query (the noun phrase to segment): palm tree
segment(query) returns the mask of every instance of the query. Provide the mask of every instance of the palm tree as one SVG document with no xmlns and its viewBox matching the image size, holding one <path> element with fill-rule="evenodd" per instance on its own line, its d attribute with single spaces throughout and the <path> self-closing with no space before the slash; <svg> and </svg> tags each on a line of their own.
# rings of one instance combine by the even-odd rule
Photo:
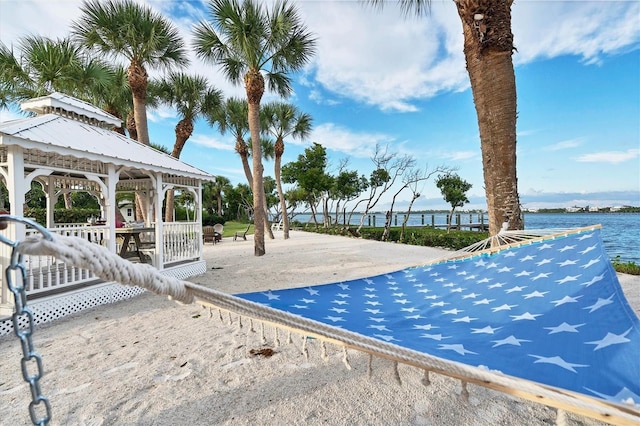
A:
<svg viewBox="0 0 640 426">
<path fill-rule="evenodd" d="M 0 42 L 0 89 L 1 97 L 0 106 L 7 108 L 12 104 L 32 98 L 49 94 L 56 91 L 90 101 L 93 94 L 102 91 L 113 84 L 114 76 L 113 71 L 102 61 L 90 58 L 82 52 L 81 48 L 68 39 L 60 39 L 54 40 L 46 37 L 36 36 L 27 36 L 19 40 L 20 55 L 15 56 L 12 50 Z M 65 204 L 65 208 L 70 209 L 72 205 L 71 193 L 65 192 L 63 196 Z"/>
<path fill-rule="evenodd" d="M 178 31 L 169 21 L 149 8 L 132 0 L 85 0 L 81 7 L 82 16 L 72 24 L 72 34 L 80 42 L 88 48 L 117 59 L 124 58 L 130 62 L 127 71 L 129 85 L 133 95 L 133 107 L 137 133 L 137 141 L 150 145 L 146 111 L 146 103 L 148 79 L 147 68 L 169 70 L 177 66 L 183 66 L 188 63 L 186 50 Z"/>
<path fill-rule="evenodd" d="M 231 183 L 229 179 L 223 176 L 216 176 L 214 181 L 212 185 L 212 194 L 215 198 L 217 202 L 217 213 L 219 216 L 223 216 L 222 199 L 224 192 L 232 188 Z"/>
<path fill-rule="evenodd" d="M 180 119 L 175 127 L 175 133 L 176 137 L 171 156 L 179 158 L 186 143 L 193 132 L 195 120 L 201 116 L 211 116 L 213 111 L 221 109 L 222 102 L 222 95 L 220 91 L 210 87 L 206 78 L 198 75 L 189 75 L 179 72 L 171 72 L 157 83 L 157 93 L 158 101 L 167 104 L 176 108 Z M 166 200 L 165 221 L 169 222 L 173 221 L 174 190 L 168 190 Z"/>
<path fill-rule="evenodd" d="M 194 28 L 194 44 L 197 55 L 204 60 L 221 65 L 225 75 L 234 84 L 244 83 L 248 102 L 248 119 L 253 151 L 253 180 L 252 185 L 254 194 L 263 194 L 263 183 L 262 156 L 260 142 L 260 104 L 265 88 L 265 77 L 269 89 L 284 97 L 288 96 L 292 91 L 291 81 L 288 74 L 303 68 L 315 51 L 315 40 L 307 31 L 299 17 L 296 8 L 285 1 L 277 1 L 269 12 L 264 5 L 252 0 L 246 0 L 241 3 L 236 0 L 211 0 L 208 7 L 211 22 L 201 22 Z M 265 215 L 262 197 L 254 196 L 254 251 L 256 256 L 265 255 L 264 229 Z"/>
<path fill-rule="evenodd" d="M 26 36 L 18 40 L 19 51 L 15 56 L 13 50 L 0 42 L 0 80 L 1 106 L 5 107 L 28 99 L 45 95 L 58 91 L 91 102 L 93 94 L 108 87 L 112 84 L 115 77 L 112 70 L 101 60 L 91 58 L 83 52 L 81 48 L 68 39 L 54 39 L 38 36 Z"/>
<path fill-rule="evenodd" d="M 245 140 L 246 135 L 249 131 L 248 114 L 248 101 L 232 97 L 227 99 L 223 107 L 213 115 L 207 117 L 210 124 L 217 123 L 221 133 L 224 134 L 228 131 L 231 132 L 235 140 L 235 150 L 241 158 L 243 169 L 249 185 L 253 183 L 253 175 L 248 161 L 250 154 L 249 148 Z"/>
<path fill-rule="evenodd" d="M 94 105 L 98 106 L 107 112 L 122 120 L 122 125 L 112 130 L 125 135 L 126 119 L 133 111 L 132 100 L 132 94 L 128 82 L 126 69 L 121 66 L 116 66 L 112 71 L 113 77 L 110 84 L 105 86 L 100 87 L 94 90 L 91 102 Z"/>
<path fill-rule="evenodd" d="M 294 105 L 280 102 L 274 102 L 264 105 L 263 112 L 265 123 L 264 130 L 276 139 L 274 146 L 275 163 L 274 168 L 278 194 L 281 207 L 283 224 L 284 239 L 289 239 L 289 224 L 285 198 L 282 187 L 281 176 L 281 160 L 285 149 L 284 142 L 284 138 L 291 136 L 294 138 L 305 139 L 310 134 L 311 128 L 311 116 L 298 110 Z"/>
<path fill-rule="evenodd" d="M 229 130 L 235 138 L 235 150 L 240 157 L 248 184 L 252 186 L 253 180 L 253 175 L 249 161 L 253 147 L 244 140 L 249 131 L 248 118 L 248 101 L 235 98 L 228 98 L 225 104 L 225 107 L 220 109 L 215 116 L 208 117 L 208 121 L 213 125 L 217 121 L 220 132 L 224 134 Z M 263 159 L 269 159 L 273 157 L 273 144 L 266 140 L 261 140 L 261 146 Z M 270 239 L 274 239 L 273 233 L 266 219 L 264 221 L 264 229 L 268 234 Z M 265 218 L 267 209 L 265 204 Z"/>
<path fill-rule="evenodd" d="M 511 6 L 514 0 L 486 0 L 482 2 L 471 0 L 454 0 L 462 23 L 464 39 L 464 52 L 478 119 L 483 165 L 484 181 L 489 217 L 489 227 L 490 235 L 497 235 L 505 221 L 509 223 L 508 229 L 513 230 L 523 229 L 519 196 L 517 186 L 516 153 L 516 86 L 512 55 L 515 49 L 511 29 Z M 413 11 L 417 16 L 428 12 L 429 0 L 398 0 L 405 13 Z M 364 0 L 382 6 L 384 2 L 380 0 Z"/>
</svg>

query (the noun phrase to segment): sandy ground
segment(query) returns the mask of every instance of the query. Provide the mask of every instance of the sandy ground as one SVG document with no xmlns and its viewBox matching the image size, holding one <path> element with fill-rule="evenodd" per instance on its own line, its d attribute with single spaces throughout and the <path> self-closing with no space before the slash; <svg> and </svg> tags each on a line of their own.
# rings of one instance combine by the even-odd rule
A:
<svg viewBox="0 0 640 426">
<path fill-rule="evenodd" d="M 414 367 L 399 365 L 401 385 L 394 379 L 392 362 L 374 357 L 372 375 L 368 375 L 368 355 L 349 350 L 351 371 L 342 363 L 342 349 L 329 344 L 326 359 L 317 340 L 308 341 L 309 358 L 302 354 L 302 337 L 294 334 L 290 344 L 282 331 L 279 335 L 281 346 L 274 346 L 274 330 L 267 328 L 267 345 L 276 351 L 272 357 L 251 356 L 250 350 L 263 348 L 260 332 L 250 332 L 247 319 L 240 329 L 237 318 L 210 316 L 208 310 L 196 305 L 180 305 L 165 298 L 148 293 L 129 300 L 88 310 L 37 328 L 34 335 L 35 350 L 42 355 L 45 373 L 41 381 L 42 392 L 52 403 L 52 425 L 444 425 L 546 425 L 555 423 L 557 410 L 469 384 L 470 401 L 462 400 L 460 381 L 432 374 L 432 386 L 421 385 L 422 372 Z M 324 283 L 378 274 L 421 264 L 445 254 L 442 250 L 298 232 L 294 232 L 286 242 L 278 232 L 275 240 L 267 240 L 267 256 L 253 256 L 253 242 L 224 239 L 222 243 L 206 246 L 207 273 L 188 281 L 233 293 Z M 0 425 L 30 425 L 28 406 L 31 396 L 20 370 L 21 348 L 17 339 L 12 335 L 0 338 Z M 620 275 L 622 286 L 636 312 L 640 311 L 640 277 Z M 566 425 L 596 425 L 600 422 L 568 413 Z"/>
</svg>

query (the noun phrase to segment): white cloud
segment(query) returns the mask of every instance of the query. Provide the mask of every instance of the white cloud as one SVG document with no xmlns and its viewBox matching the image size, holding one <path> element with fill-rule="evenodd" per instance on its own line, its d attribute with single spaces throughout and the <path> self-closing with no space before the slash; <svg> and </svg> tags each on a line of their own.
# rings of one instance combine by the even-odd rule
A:
<svg viewBox="0 0 640 426">
<path fill-rule="evenodd" d="M 575 161 L 582 162 L 602 163 L 619 164 L 631 160 L 638 158 L 640 155 L 640 149 L 630 149 L 626 151 L 616 151 L 602 152 L 587 154 L 577 157 Z"/>
<path fill-rule="evenodd" d="M 332 106 L 340 104 L 340 102 L 336 100 L 330 99 L 325 98 L 320 90 L 312 89 L 309 94 L 309 99 L 320 105 L 325 105 Z"/>
<path fill-rule="evenodd" d="M 561 141 L 552 145 L 547 146 L 543 148 L 546 151 L 556 151 L 573 148 L 579 147 L 583 142 L 583 138 L 577 138 L 575 139 Z"/>
<path fill-rule="evenodd" d="M 386 145 L 394 141 L 392 136 L 380 133 L 354 132 L 346 128 L 329 123 L 325 123 L 314 128 L 308 140 L 316 142 L 326 148 L 337 152 L 341 152 L 356 157 L 365 158 L 369 158 L 373 156 L 375 152 L 375 148 L 377 144 Z M 290 142 L 296 143 L 294 140 Z"/>
<path fill-rule="evenodd" d="M 419 18 L 405 18 L 389 1 L 384 10 L 371 9 L 357 2 L 330 2 L 331 8 L 325 2 L 300 2 L 305 20 L 312 31 L 322 36 L 318 39 L 318 52 L 311 67 L 319 84 L 325 89 L 338 95 L 376 106 L 385 111 L 407 112 L 416 111 L 415 101 L 430 98 L 442 92 L 461 91 L 469 87 L 463 52 L 463 41 L 460 21 L 453 2 L 432 3 L 430 16 Z M 539 58 L 549 58 L 569 54 L 581 56 L 586 63 L 598 62 L 603 55 L 613 53 L 637 44 L 640 34 L 637 19 L 640 13 L 640 4 L 632 2 L 556 2 L 523 1 L 514 3 L 512 24 L 517 50 L 513 56 L 515 64 L 524 64 Z"/>
<path fill-rule="evenodd" d="M 512 8 L 512 26 L 515 38 L 514 42 L 518 50 L 513 59 L 518 64 L 527 63 L 537 58 L 550 58 L 567 54 L 581 56 L 586 63 L 597 63 L 603 54 L 611 54 L 626 46 L 632 45 L 638 41 L 640 33 L 638 18 L 640 14 L 640 4 L 636 2 L 614 1 L 585 2 L 579 1 L 545 2 L 535 1 L 522 1 L 514 4 Z"/>
<path fill-rule="evenodd" d="M 171 119 L 176 125 L 178 120 L 176 111 L 172 108 L 164 106 L 160 107 L 151 109 L 151 108 L 147 109 L 147 117 L 150 122 L 157 123 L 167 119 Z"/>
<path fill-rule="evenodd" d="M 461 46 L 460 23 L 455 26 L 455 7 L 451 4 L 433 4 L 431 17 L 417 19 L 405 18 L 395 6 L 388 4 L 383 11 L 368 7 L 357 2 L 332 2 L 330 8 L 324 2 L 302 2 L 301 8 L 305 15 L 305 21 L 312 32 L 319 34 L 317 53 L 312 66 L 319 84 L 329 91 L 387 110 L 408 112 L 418 110 L 412 102 L 418 99 L 431 97 L 443 90 L 463 90 L 467 85 Z"/>
<path fill-rule="evenodd" d="M 196 144 L 204 147 L 211 148 L 228 151 L 234 151 L 235 147 L 232 143 L 220 141 L 219 139 L 208 136 L 202 134 L 196 133 L 189 138 L 188 142 Z"/>
<path fill-rule="evenodd" d="M 462 161 L 477 158 L 481 156 L 480 152 L 476 151 L 456 151 L 444 154 L 443 157 L 448 159 L 452 161 Z"/>
</svg>

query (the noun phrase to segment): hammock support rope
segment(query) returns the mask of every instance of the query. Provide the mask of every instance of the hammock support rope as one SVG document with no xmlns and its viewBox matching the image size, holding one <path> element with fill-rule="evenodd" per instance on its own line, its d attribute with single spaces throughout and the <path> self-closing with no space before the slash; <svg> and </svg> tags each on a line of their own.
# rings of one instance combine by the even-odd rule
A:
<svg viewBox="0 0 640 426">
<path fill-rule="evenodd" d="M 17 248 L 23 254 L 43 256 L 47 255 L 74 266 L 92 270 L 101 279 L 144 288 L 156 294 L 167 296 L 172 300 L 185 304 L 196 303 L 206 308 L 223 310 L 281 328 L 303 334 L 305 343 L 308 336 L 344 346 L 344 361 L 348 366 L 347 349 L 354 349 L 416 367 L 425 371 L 424 383 L 429 384 L 428 373 L 433 372 L 461 380 L 463 384 L 463 394 L 468 382 L 552 407 L 614 424 L 639 424 L 640 412 L 633 406 L 620 405 L 562 389 L 437 357 L 295 315 L 209 288 L 164 275 L 150 265 L 132 263 L 103 247 L 80 238 L 52 234 L 50 240 L 37 235 L 29 236 L 19 243 Z M 510 245 L 517 244 L 515 234 L 509 234 Z M 496 242 L 485 245 L 484 249 L 494 251 Z M 303 343 L 303 353 L 307 349 Z"/>
</svg>

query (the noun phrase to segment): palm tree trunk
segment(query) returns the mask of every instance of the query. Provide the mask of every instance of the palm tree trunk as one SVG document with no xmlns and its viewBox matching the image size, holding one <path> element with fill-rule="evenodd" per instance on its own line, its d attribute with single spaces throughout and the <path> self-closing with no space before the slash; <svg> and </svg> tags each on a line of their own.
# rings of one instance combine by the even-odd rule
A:
<svg viewBox="0 0 640 426">
<path fill-rule="evenodd" d="M 169 189 L 166 194 L 165 211 L 165 222 L 173 222 L 175 218 L 174 217 L 175 194 L 173 189 Z"/>
<path fill-rule="evenodd" d="M 248 160 L 248 149 L 245 142 L 239 137 L 236 141 L 235 150 L 240 156 L 243 167 L 244 172 L 249 186 L 252 187 L 253 183 L 253 177 L 251 169 Z"/>
<path fill-rule="evenodd" d="M 262 155 L 262 150 L 260 134 L 260 102 L 265 89 L 264 78 L 258 69 L 250 69 L 246 74 L 244 80 L 247 97 L 248 113 L 248 122 L 252 143 L 253 169 L 253 180 L 252 184 L 253 194 L 254 220 L 254 252 L 255 256 L 263 256 L 266 252 L 264 234 L 264 227 L 266 220 L 265 212 Z"/>
<path fill-rule="evenodd" d="M 269 210 L 267 206 L 266 199 L 266 195 L 264 192 L 262 193 L 263 199 L 262 203 L 264 207 L 265 216 L 264 214 L 264 223 L 265 235 L 267 235 L 271 240 L 275 239 L 272 228 L 271 228 L 269 220 L 269 213 L 268 215 Z"/>
<path fill-rule="evenodd" d="M 509 229 L 522 229 L 522 223 L 516 173 L 516 84 L 512 59 L 513 45 L 513 36 L 511 32 L 511 0 L 486 0 L 480 2 L 482 7 L 478 7 L 478 1 L 460 0 L 455 2 L 462 22 L 464 39 L 464 52 L 477 114 L 481 144 L 485 188 L 489 217 L 489 231 L 492 236 L 499 232 L 504 222 L 509 222 Z"/>
<path fill-rule="evenodd" d="M 187 119 L 183 119 L 178 122 L 175 128 L 176 139 L 173 150 L 171 154 L 174 158 L 179 158 L 186 142 L 193 132 L 193 122 Z M 165 222 L 174 222 L 174 216 L 175 194 L 174 189 L 167 191 L 165 207 Z"/>
<path fill-rule="evenodd" d="M 138 139 L 136 124 L 135 117 L 133 113 L 130 113 L 127 117 L 126 124 L 127 130 L 129 134 L 129 138 L 137 141 Z"/>
<path fill-rule="evenodd" d="M 146 108 L 146 100 L 148 81 L 148 75 L 144 67 L 133 60 L 127 70 L 127 76 L 132 93 L 134 117 L 135 117 L 138 141 L 146 145 L 150 145 Z"/>
<path fill-rule="evenodd" d="M 65 206 L 65 209 L 69 210 L 73 208 L 73 204 L 71 194 L 70 192 L 65 192 L 63 195 L 64 202 Z"/>
<path fill-rule="evenodd" d="M 276 154 L 275 161 L 275 176 L 281 209 L 282 213 L 283 229 L 284 240 L 289 239 L 289 224 L 286 203 L 284 196 L 281 179 L 281 155 Z"/>
<path fill-rule="evenodd" d="M 262 157 L 260 133 L 259 103 L 248 102 L 248 119 L 251 131 L 253 168 L 253 180 L 252 184 L 254 217 L 254 252 L 255 256 L 261 256 L 266 253 L 265 244 L 265 231 L 264 233 L 265 214 L 263 202 L 264 197 L 262 165 Z"/>
</svg>

